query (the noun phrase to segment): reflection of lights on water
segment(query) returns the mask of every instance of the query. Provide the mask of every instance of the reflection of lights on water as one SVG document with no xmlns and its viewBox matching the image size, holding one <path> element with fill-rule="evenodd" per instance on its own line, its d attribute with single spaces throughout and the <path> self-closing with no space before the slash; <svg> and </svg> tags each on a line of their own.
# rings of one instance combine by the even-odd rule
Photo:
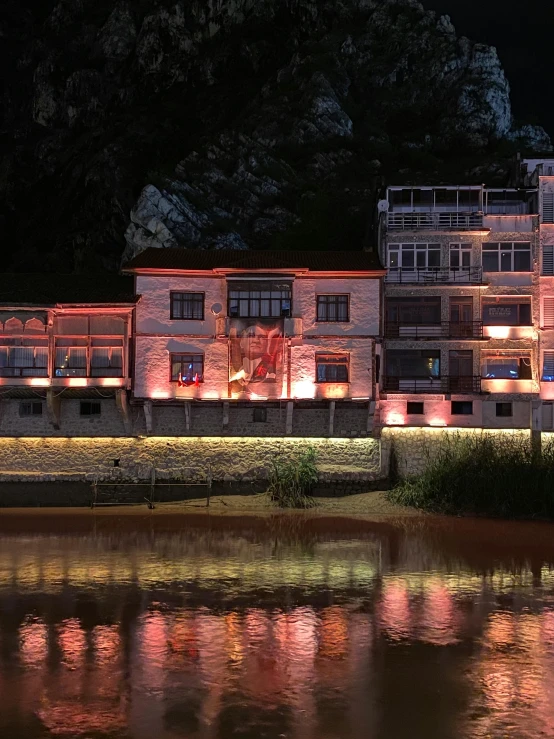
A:
<svg viewBox="0 0 554 739">
<path fill-rule="evenodd" d="M 22 661 L 27 667 L 40 668 L 46 659 L 48 649 L 47 627 L 42 620 L 29 617 L 21 626 L 19 632 L 19 653 Z"/>
<path fill-rule="evenodd" d="M 64 665 L 71 669 L 75 669 L 80 666 L 84 658 L 86 647 L 86 638 L 78 620 L 76 619 L 68 619 L 57 626 L 57 636 L 58 644 L 60 648 Z"/>
</svg>

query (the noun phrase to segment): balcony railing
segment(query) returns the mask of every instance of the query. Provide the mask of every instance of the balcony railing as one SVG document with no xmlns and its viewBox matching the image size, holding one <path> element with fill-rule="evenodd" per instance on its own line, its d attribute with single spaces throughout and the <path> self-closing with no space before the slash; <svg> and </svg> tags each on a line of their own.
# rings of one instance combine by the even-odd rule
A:
<svg viewBox="0 0 554 739">
<path fill-rule="evenodd" d="M 465 231 L 474 230 L 481 230 L 483 227 L 483 213 L 474 212 L 470 213 L 442 212 L 429 212 L 423 212 L 401 213 L 389 212 L 387 219 L 387 226 L 389 230 L 401 231 L 406 230 Z"/>
<path fill-rule="evenodd" d="M 475 376 L 467 376 L 453 377 L 444 377 L 409 378 L 399 377 L 387 377 L 383 379 L 382 386 L 383 391 L 387 393 L 416 394 L 473 394 L 481 392 L 481 377 Z"/>
<path fill-rule="evenodd" d="M 483 339 L 483 323 L 479 321 L 477 322 L 445 322 L 433 324 L 418 324 L 387 322 L 385 326 L 385 338 L 392 339 Z"/>
<path fill-rule="evenodd" d="M 386 282 L 406 284 L 411 283 L 437 284 L 435 283 L 477 284 L 482 282 L 482 267 L 439 268 L 441 267 L 424 268 L 389 267 L 387 271 Z"/>
</svg>

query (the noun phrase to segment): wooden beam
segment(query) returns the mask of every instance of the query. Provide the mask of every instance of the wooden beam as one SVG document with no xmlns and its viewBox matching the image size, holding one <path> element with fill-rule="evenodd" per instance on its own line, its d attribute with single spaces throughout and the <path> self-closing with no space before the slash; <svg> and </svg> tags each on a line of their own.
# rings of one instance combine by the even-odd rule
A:
<svg viewBox="0 0 554 739">
<path fill-rule="evenodd" d="M 122 417 L 122 418 L 126 435 L 132 435 L 133 432 L 132 423 L 128 401 L 127 391 L 123 388 L 116 389 L 116 405 Z"/>
<path fill-rule="evenodd" d="M 48 420 L 52 425 L 55 430 L 59 430 L 61 427 L 61 398 L 59 394 L 56 395 L 53 388 L 48 388 L 46 396 L 46 403 Z"/>
</svg>

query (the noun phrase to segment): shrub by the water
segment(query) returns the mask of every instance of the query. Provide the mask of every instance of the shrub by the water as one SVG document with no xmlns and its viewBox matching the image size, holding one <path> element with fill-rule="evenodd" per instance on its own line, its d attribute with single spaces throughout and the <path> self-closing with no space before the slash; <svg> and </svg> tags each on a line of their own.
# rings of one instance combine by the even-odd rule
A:
<svg viewBox="0 0 554 739">
<path fill-rule="evenodd" d="M 543 446 L 542 451 L 532 447 L 529 440 L 516 435 L 500 437 L 485 434 L 446 436 L 429 458 L 428 466 L 422 474 L 402 480 L 386 496 L 393 502 L 438 513 L 487 515 L 501 517 L 554 518 L 554 444 L 550 443 Z"/>
<path fill-rule="evenodd" d="M 310 494 L 318 478 L 316 462 L 316 450 L 310 446 L 307 450 L 297 455 L 294 459 L 286 460 L 278 458 L 273 461 L 270 473 L 268 491 L 271 497 L 280 507 L 301 508 L 311 507 L 316 504 Z"/>
</svg>

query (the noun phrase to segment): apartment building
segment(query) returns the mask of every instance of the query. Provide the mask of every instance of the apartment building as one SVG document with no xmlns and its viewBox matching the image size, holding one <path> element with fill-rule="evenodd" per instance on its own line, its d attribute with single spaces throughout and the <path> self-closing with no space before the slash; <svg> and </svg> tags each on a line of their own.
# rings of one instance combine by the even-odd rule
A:
<svg viewBox="0 0 554 739">
<path fill-rule="evenodd" d="M 135 293 L 140 296 L 135 313 L 133 406 L 143 411 L 134 428 L 147 435 L 352 437 L 372 434 L 376 392 L 376 342 L 380 328 L 381 285 L 384 273 L 375 254 L 367 252 L 294 252 L 162 249 L 147 249 L 136 257 L 124 269 L 135 277 Z"/>
<path fill-rule="evenodd" d="M 539 232 L 540 258 L 537 265 L 538 273 L 540 309 L 539 318 L 539 358 L 540 392 L 542 412 L 537 420 L 546 431 L 554 428 L 554 226 L 554 157 L 525 159 L 521 160 L 520 179 L 523 186 L 536 188 L 538 193 Z"/>
<path fill-rule="evenodd" d="M 537 185 L 531 182 L 516 189 L 496 189 L 483 186 L 390 186 L 379 205 L 380 255 L 386 270 L 383 318 L 383 354 L 380 403 L 381 424 L 391 426 L 435 426 L 488 428 L 527 428 L 541 425 L 544 414 L 540 404 L 545 373 L 541 368 L 554 354 L 540 354 L 539 330 L 545 319 L 541 291 L 541 235 L 539 211 L 541 199 Z"/>
<path fill-rule="evenodd" d="M 135 305 L 132 278 L 101 276 L 97 281 L 88 276 L 48 274 L 5 274 L 0 277 L 0 436 L 124 436 L 132 432 L 127 399 L 131 384 L 129 344 L 131 340 L 132 324 L 131 318 Z"/>
</svg>

